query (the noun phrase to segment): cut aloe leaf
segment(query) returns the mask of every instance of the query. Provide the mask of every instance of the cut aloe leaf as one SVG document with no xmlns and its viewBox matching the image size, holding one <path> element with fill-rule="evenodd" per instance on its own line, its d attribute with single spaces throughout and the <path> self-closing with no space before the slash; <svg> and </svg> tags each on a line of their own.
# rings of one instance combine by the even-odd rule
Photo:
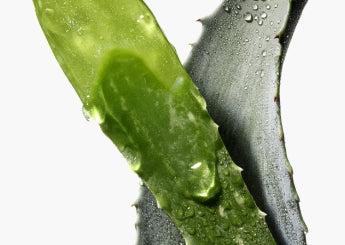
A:
<svg viewBox="0 0 345 245">
<path fill-rule="evenodd" d="M 153 193 L 158 203 L 169 215 L 182 234 L 187 244 L 275 244 L 264 220 L 264 215 L 256 206 L 242 179 L 240 168 L 233 163 L 220 138 L 217 127 L 208 114 L 204 100 L 179 61 L 174 50 L 165 38 L 151 13 L 142 1 L 134 0 L 92 1 L 88 0 L 70 1 L 38 1 L 34 1 L 39 21 L 50 45 L 61 66 L 83 102 L 86 110 L 100 125 L 103 131 L 117 146 L 127 159 L 131 169 L 138 174 Z"/>
<path fill-rule="evenodd" d="M 269 1 L 228 1 L 219 8 L 213 16 L 201 20 L 204 30 L 200 41 L 194 46 L 191 57 L 186 66 L 189 73 L 207 102 L 209 112 L 218 125 L 222 137 L 232 157 L 244 170 L 243 174 L 245 181 L 259 206 L 267 215 L 266 220 L 278 244 L 306 244 L 305 237 L 306 228 L 300 213 L 299 200 L 292 179 L 292 169 L 287 158 L 284 142 L 284 137 L 281 122 L 279 100 L 279 83 L 282 60 L 282 52 L 285 52 L 295 25 L 306 1 L 273 0 Z M 281 43 L 285 44 L 283 48 Z"/>
</svg>

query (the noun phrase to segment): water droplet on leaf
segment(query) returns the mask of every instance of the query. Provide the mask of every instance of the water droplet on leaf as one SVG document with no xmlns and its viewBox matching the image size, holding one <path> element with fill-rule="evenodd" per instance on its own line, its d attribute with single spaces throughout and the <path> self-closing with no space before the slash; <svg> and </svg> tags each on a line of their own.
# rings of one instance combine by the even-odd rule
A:
<svg viewBox="0 0 345 245">
<path fill-rule="evenodd" d="M 90 114 L 89 113 L 83 105 L 82 110 L 82 111 L 84 118 L 87 120 L 85 121 L 90 121 Z"/>
<path fill-rule="evenodd" d="M 253 17 L 251 13 L 247 12 L 244 16 L 245 21 L 249 23 L 253 21 Z"/>
<path fill-rule="evenodd" d="M 230 7 L 228 6 L 224 6 L 223 8 L 225 12 L 230 13 L 231 11 Z"/>
<path fill-rule="evenodd" d="M 186 218 L 190 218 L 194 216 L 195 214 L 194 208 L 189 206 L 188 206 L 185 211 L 184 216 Z"/>
</svg>

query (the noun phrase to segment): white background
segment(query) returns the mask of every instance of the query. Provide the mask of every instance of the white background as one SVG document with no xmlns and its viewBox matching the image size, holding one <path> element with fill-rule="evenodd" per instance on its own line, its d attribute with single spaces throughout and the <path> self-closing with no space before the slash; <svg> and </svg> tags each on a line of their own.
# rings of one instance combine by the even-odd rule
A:
<svg viewBox="0 0 345 245">
<path fill-rule="evenodd" d="M 113 144 L 103 135 L 95 123 L 86 121 L 82 114 L 80 101 L 59 67 L 49 48 L 36 19 L 32 2 L 28 1 L 1 1 L 0 6 L 0 245 L 33 244 L 37 245 L 58 244 L 71 245 L 104 244 L 134 244 L 136 235 L 134 225 L 136 219 L 135 210 L 131 205 L 136 199 L 139 180 L 130 171 Z M 310 0 L 305 9 L 292 40 L 286 59 L 282 76 L 281 96 L 282 112 L 288 155 L 295 172 L 294 177 L 296 186 L 301 199 L 301 209 L 310 231 L 307 236 L 310 245 L 344 244 L 344 189 L 345 185 L 344 168 L 345 113 L 344 78 L 345 71 L 344 16 L 345 3 L 341 0 L 326 1 Z M 188 43 L 195 41 L 201 27 L 195 20 L 210 13 L 221 1 L 209 0 L 168 1 L 152 0 L 148 2 L 170 40 L 178 50 L 183 61 L 189 50 Z"/>
</svg>

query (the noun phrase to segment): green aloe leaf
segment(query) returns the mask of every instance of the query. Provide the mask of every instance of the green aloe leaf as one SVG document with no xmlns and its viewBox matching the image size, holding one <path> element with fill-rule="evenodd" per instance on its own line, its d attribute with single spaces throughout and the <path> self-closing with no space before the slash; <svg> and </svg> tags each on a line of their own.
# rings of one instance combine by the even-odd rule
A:
<svg viewBox="0 0 345 245">
<path fill-rule="evenodd" d="M 48 1 L 38 0 L 34 2 L 40 24 L 57 59 L 84 104 L 85 109 L 100 125 L 103 131 L 117 146 L 127 159 L 131 169 L 139 175 L 155 196 L 159 204 L 169 215 L 182 234 L 187 244 L 275 244 L 264 220 L 264 215 L 256 206 L 242 178 L 240 168 L 234 164 L 221 140 L 216 126 L 206 111 L 206 104 L 178 59 L 175 52 L 163 35 L 150 11 L 142 1 L 134 0 L 92 1 L 88 0 L 70 1 Z"/>
<path fill-rule="evenodd" d="M 266 220 L 278 244 L 306 244 L 305 237 L 306 228 L 300 213 L 298 196 L 295 189 L 292 178 L 293 172 L 286 155 L 283 132 L 281 122 L 279 100 L 279 90 L 281 66 L 292 33 L 306 1 L 275 0 L 267 1 L 236 1 L 226 0 L 213 16 L 201 20 L 204 27 L 204 31 L 200 41 L 193 49 L 191 57 L 186 66 L 189 73 L 207 102 L 209 112 L 218 125 L 222 138 L 234 160 L 244 169 L 243 176 L 249 188 L 260 208 L 268 214 Z"/>
</svg>

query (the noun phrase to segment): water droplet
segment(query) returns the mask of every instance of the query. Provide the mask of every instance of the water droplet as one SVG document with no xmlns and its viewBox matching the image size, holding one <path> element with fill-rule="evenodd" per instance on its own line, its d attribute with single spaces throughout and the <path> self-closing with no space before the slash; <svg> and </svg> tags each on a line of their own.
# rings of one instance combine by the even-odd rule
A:
<svg viewBox="0 0 345 245">
<path fill-rule="evenodd" d="M 92 108 L 88 109 L 89 116 L 95 120 L 98 124 L 102 124 L 104 122 L 105 118 L 105 113 L 104 115 L 103 111 L 99 110 L 97 107 L 93 106 Z"/>
<path fill-rule="evenodd" d="M 274 7 L 277 8 L 278 6 L 278 4 L 275 4 Z"/>
<path fill-rule="evenodd" d="M 234 197 L 238 205 L 242 206 L 244 204 L 245 200 L 243 196 L 237 192 L 235 192 L 234 195 Z"/>
<path fill-rule="evenodd" d="M 259 8 L 257 4 L 254 4 L 253 6 L 253 10 L 258 10 Z"/>
<path fill-rule="evenodd" d="M 262 51 L 262 55 L 264 58 L 267 54 L 267 51 L 265 50 Z"/>
<path fill-rule="evenodd" d="M 258 22 L 258 26 L 259 24 L 261 26 L 263 23 L 262 19 L 261 21 L 260 19 Z"/>
<path fill-rule="evenodd" d="M 191 168 L 193 169 L 196 169 L 200 167 L 202 163 L 200 162 L 195 163 Z"/>
<path fill-rule="evenodd" d="M 241 5 L 237 4 L 236 7 L 239 11 L 240 10 L 242 9 Z"/>
<path fill-rule="evenodd" d="M 257 75 L 261 77 L 265 76 L 264 75 L 264 71 L 262 70 L 258 70 L 254 73 Z"/>
<path fill-rule="evenodd" d="M 266 6 L 267 11 L 268 10 L 272 9 L 271 8 L 271 7 L 268 3 Z"/>
<path fill-rule="evenodd" d="M 268 36 L 266 36 L 265 40 L 268 41 L 270 40 L 270 37 Z"/>
<path fill-rule="evenodd" d="M 87 120 L 85 121 L 90 121 L 90 117 L 91 117 L 89 113 L 83 105 L 82 110 L 82 111 L 84 118 Z"/>
<path fill-rule="evenodd" d="M 264 11 L 261 15 L 262 20 L 263 19 L 266 19 L 267 17 L 267 15 Z"/>
<path fill-rule="evenodd" d="M 175 211 L 175 216 L 176 214 L 177 219 L 182 220 L 184 217 L 184 213 L 182 208 L 181 207 L 179 208 Z"/>
<path fill-rule="evenodd" d="M 185 211 L 184 216 L 186 218 L 190 218 L 194 216 L 195 214 L 194 208 L 189 206 L 188 206 Z"/>
<path fill-rule="evenodd" d="M 247 12 L 244 16 L 245 21 L 249 23 L 253 21 L 253 17 L 251 13 Z"/>
<path fill-rule="evenodd" d="M 225 12 L 230 13 L 231 11 L 230 7 L 225 5 L 223 8 Z"/>
<path fill-rule="evenodd" d="M 55 10 L 54 12 L 54 9 L 46 8 L 45 11 L 47 14 L 54 14 Z"/>
</svg>

